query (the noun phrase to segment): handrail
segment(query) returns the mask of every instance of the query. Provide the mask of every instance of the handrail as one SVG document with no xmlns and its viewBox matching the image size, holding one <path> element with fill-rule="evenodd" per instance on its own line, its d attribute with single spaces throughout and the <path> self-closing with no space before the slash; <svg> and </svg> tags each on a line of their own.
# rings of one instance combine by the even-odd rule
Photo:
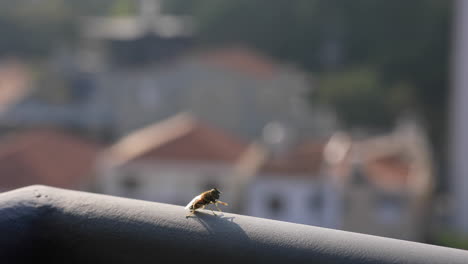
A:
<svg viewBox="0 0 468 264">
<path fill-rule="evenodd" d="M 180 206 L 121 198 L 35 185 L 0 194 L 0 263 L 39 263 L 44 260 L 50 263 L 167 263 L 195 262 L 236 263 L 250 262 L 261 263 L 413 263 L 468 263 L 468 251 L 380 237 L 309 226 L 226 213 L 215 216 L 208 211 L 197 213 L 195 217 L 186 218 L 187 211 Z"/>
</svg>

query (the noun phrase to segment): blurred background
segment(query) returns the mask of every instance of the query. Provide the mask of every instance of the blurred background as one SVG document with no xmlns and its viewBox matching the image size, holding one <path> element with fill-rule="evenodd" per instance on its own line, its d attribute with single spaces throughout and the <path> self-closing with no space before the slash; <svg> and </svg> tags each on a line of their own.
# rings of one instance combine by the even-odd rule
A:
<svg viewBox="0 0 468 264">
<path fill-rule="evenodd" d="M 335 0 L 191 0 L 80 0 L 0 0 L 0 192 L 34 184 L 40 184 L 174 204 L 185 205 L 200 192 L 216 187 L 222 191 L 221 200 L 230 204 L 225 211 L 279 220 L 468 249 L 468 140 L 468 1 L 412 0 L 361 0 L 357 1 Z"/>
</svg>

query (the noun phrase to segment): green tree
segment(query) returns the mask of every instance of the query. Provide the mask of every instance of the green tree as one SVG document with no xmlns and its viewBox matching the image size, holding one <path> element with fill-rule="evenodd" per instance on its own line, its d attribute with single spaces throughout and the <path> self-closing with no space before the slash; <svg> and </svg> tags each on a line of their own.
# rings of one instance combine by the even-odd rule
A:
<svg viewBox="0 0 468 264">
<path fill-rule="evenodd" d="M 385 84 L 381 82 L 379 74 L 374 70 L 360 67 L 346 71 L 327 73 L 323 73 L 318 82 L 320 89 L 311 96 L 314 101 L 333 105 L 340 116 L 342 121 L 347 128 L 362 127 L 367 127 L 372 124 L 370 128 L 383 130 L 391 128 L 401 109 L 409 109 L 411 95 L 408 93 L 412 90 L 405 84 L 399 84 L 394 87 L 383 87 Z"/>
<path fill-rule="evenodd" d="M 109 14 L 113 16 L 125 16 L 134 15 L 136 12 L 136 6 L 135 1 L 131 0 L 116 0 L 115 2 L 110 9 Z"/>
</svg>

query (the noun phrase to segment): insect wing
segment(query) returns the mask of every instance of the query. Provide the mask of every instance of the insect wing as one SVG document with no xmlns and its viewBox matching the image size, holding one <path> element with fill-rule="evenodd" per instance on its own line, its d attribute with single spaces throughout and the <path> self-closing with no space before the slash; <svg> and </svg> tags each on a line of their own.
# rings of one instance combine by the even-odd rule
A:
<svg viewBox="0 0 468 264">
<path fill-rule="evenodd" d="M 190 208 L 195 202 L 201 198 L 201 195 L 199 195 L 197 196 L 190 201 L 185 208 L 186 209 L 190 209 Z"/>
</svg>

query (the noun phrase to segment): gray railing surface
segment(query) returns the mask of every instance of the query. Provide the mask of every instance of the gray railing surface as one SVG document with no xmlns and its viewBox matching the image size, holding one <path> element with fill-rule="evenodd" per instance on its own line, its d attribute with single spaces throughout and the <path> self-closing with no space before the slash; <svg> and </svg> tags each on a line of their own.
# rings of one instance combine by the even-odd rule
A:
<svg viewBox="0 0 468 264">
<path fill-rule="evenodd" d="M 195 217 L 186 218 L 187 211 L 179 206 L 135 200 L 41 186 L 32 186 L 0 194 L 0 263 L 39 263 L 43 261 L 55 263 L 178 263 L 185 262 L 224 263 L 393 263 L 468 263 L 468 252 L 460 250 L 373 236 L 231 214 L 226 213 L 215 216 L 208 211 L 197 213 Z"/>
</svg>

